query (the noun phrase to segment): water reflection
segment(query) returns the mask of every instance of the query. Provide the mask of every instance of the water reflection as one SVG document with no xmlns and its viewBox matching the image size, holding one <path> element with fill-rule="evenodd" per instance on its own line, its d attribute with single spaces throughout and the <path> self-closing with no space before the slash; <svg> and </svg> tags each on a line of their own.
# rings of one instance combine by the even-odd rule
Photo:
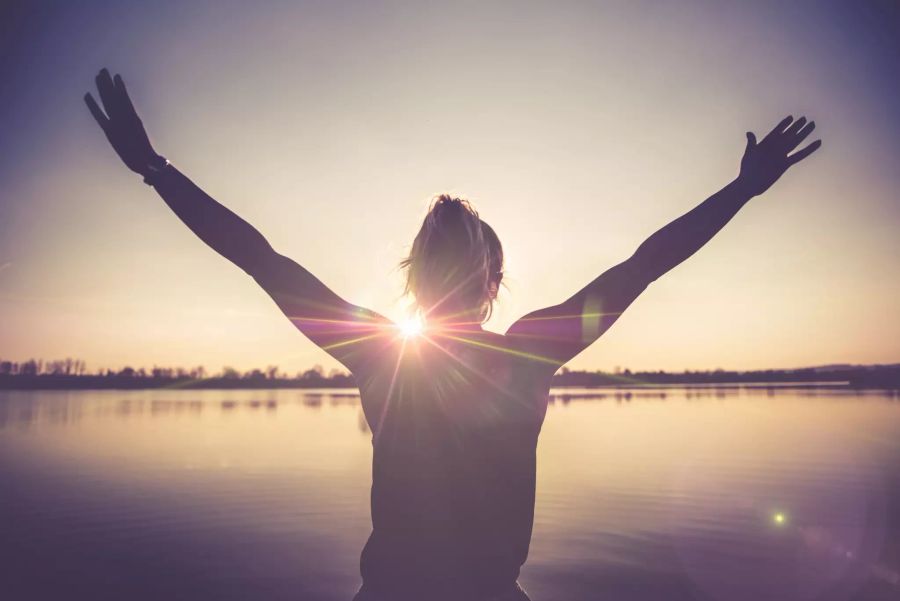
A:
<svg viewBox="0 0 900 601">
<path fill-rule="evenodd" d="M 268 396 L 260 397 L 260 391 L 252 390 L 235 399 L 235 391 L 189 391 L 182 393 L 171 391 L 0 391 L 0 429 L 8 427 L 26 427 L 38 424 L 65 425 L 84 418 L 112 415 L 122 419 L 151 416 L 166 417 L 170 415 L 262 410 L 275 413 L 280 405 L 291 404 L 315 409 L 324 406 L 359 406 L 358 390 L 269 391 Z M 675 388 L 599 389 L 554 389 L 549 396 L 550 404 L 564 406 L 577 401 L 612 401 L 616 403 L 639 401 L 692 400 L 789 396 L 793 398 L 861 399 L 870 398 L 900 402 L 900 390 L 860 390 L 839 386 L 823 387 L 772 385 L 730 386 L 699 386 Z M 227 397 L 218 401 L 220 394 Z"/>
<path fill-rule="evenodd" d="M 294 404 L 305 407 L 317 408 L 323 405 L 336 406 L 359 406 L 359 391 L 328 390 L 324 392 L 306 391 L 295 393 L 292 400 L 289 393 L 273 394 L 267 398 L 258 397 L 214 399 L 219 395 L 233 396 L 235 391 L 190 391 L 191 397 L 180 398 L 170 391 L 161 392 L 156 390 L 119 392 L 101 391 L 0 391 L 0 430 L 9 427 L 28 427 L 36 425 L 66 425 L 85 418 L 100 418 L 113 416 L 121 419 L 151 417 L 164 417 L 215 412 L 230 413 L 238 410 L 276 412 L 280 404 Z M 159 394 L 168 395 L 173 398 L 156 398 Z M 248 391 L 257 396 L 259 391 Z"/>
<path fill-rule="evenodd" d="M 900 598 L 900 407 L 898 393 L 756 386 L 554 390 L 539 448 L 538 494 L 533 545 L 521 579 L 535 599 L 708 599 L 875 600 Z M 358 554 L 369 530 L 370 436 L 355 390 L 203 391 L 0 392 L 0 514 L 5 520 L 0 552 L 6 599 L 38 599 L 118 597 L 132 599 L 349 599 L 358 583 Z"/>
</svg>

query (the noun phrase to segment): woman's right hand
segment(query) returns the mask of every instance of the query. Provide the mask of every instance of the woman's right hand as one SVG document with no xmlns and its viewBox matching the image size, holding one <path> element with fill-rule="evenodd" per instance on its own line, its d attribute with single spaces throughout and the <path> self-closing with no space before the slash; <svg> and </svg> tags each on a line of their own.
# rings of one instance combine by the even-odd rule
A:
<svg viewBox="0 0 900 601">
<path fill-rule="evenodd" d="M 102 110 L 89 92 L 84 98 L 89 110 L 100 126 L 113 148 L 128 168 L 145 177 L 148 173 L 148 167 L 158 156 L 153 149 L 142 123 L 136 112 L 120 75 L 112 78 L 105 67 L 99 73 L 95 79 L 103 109 Z"/>
</svg>

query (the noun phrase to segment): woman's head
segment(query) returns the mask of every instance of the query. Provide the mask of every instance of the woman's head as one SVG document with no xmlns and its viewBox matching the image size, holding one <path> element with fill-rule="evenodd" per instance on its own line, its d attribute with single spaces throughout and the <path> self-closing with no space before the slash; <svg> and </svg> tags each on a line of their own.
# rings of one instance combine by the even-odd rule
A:
<svg viewBox="0 0 900 601">
<path fill-rule="evenodd" d="M 417 304 L 427 315 L 465 320 L 476 318 L 481 322 L 489 317 L 503 274 L 503 250 L 497 235 L 489 225 L 480 219 L 474 208 L 466 201 L 443 194 L 434 199 L 414 241 L 408 257 L 401 262 L 401 267 L 408 271 L 405 292 L 413 295 Z"/>
</svg>

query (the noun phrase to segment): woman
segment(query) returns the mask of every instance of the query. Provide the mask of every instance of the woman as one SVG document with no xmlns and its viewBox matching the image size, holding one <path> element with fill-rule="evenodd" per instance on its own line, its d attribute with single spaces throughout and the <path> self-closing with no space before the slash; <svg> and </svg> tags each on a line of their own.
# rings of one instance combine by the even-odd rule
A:
<svg viewBox="0 0 900 601">
<path fill-rule="evenodd" d="M 649 284 L 696 252 L 754 196 L 764 192 L 789 168 L 818 149 L 819 140 L 790 155 L 814 129 L 814 122 L 787 117 L 759 142 L 750 132 L 738 177 L 701 204 L 649 237 L 629 259 L 605 272 L 569 299 L 521 318 L 503 335 L 482 330 L 503 278 L 503 250 L 496 235 L 467 202 L 444 195 L 434 201 L 403 265 L 407 271 L 407 291 L 413 296 L 424 324 L 421 334 L 400 328 L 379 314 L 346 302 L 296 262 L 277 253 L 257 230 L 211 198 L 153 150 L 120 76 L 103 69 L 95 79 L 105 113 L 89 93 L 85 97 L 88 107 L 123 162 L 153 187 L 181 220 L 208 245 L 254 278 L 298 329 L 352 372 L 360 389 L 363 410 L 373 434 L 372 532 L 362 553 L 359 601 L 406 599 L 528 599 L 516 582 L 530 544 L 535 496 L 535 452 L 553 373 L 601 336 Z"/>
</svg>

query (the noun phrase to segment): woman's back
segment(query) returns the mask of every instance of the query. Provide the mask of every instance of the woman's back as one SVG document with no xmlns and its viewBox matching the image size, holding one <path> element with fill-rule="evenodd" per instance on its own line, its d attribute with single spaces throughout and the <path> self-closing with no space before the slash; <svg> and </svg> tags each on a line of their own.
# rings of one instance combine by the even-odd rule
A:
<svg viewBox="0 0 900 601">
<path fill-rule="evenodd" d="M 535 486 L 535 447 L 546 408 L 548 377 L 538 380 L 531 361 L 508 348 L 505 337 L 477 330 L 449 335 L 437 333 L 395 341 L 358 375 L 364 411 L 373 433 L 372 533 L 362 555 L 361 568 L 366 589 L 388 595 L 435 598 L 436 592 L 484 596 L 500 594 L 513 587 L 527 555 L 533 521 Z"/>
</svg>

